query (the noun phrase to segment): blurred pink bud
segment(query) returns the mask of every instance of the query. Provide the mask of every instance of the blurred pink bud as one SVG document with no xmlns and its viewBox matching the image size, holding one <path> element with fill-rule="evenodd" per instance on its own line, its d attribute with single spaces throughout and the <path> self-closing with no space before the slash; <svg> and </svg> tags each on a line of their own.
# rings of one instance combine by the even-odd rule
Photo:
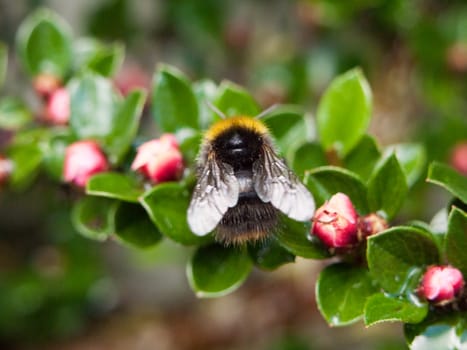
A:
<svg viewBox="0 0 467 350">
<path fill-rule="evenodd" d="M 147 142 L 138 147 L 137 154 L 131 166 L 132 169 L 141 173 L 154 183 L 158 183 L 167 181 L 176 180 L 181 177 L 183 170 L 183 158 L 176 140 L 172 134 L 164 134 L 159 139 L 155 139 Z"/>
<path fill-rule="evenodd" d="M 144 89 L 148 91 L 150 87 L 151 83 L 151 78 L 149 74 L 142 69 L 139 65 L 133 63 L 125 64 L 117 74 L 114 81 L 115 85 L 122 95 L 126 96 L 131 90 L 138 88 Z"/>
<path fill-rule="evenodd" d="M 107 159 L 101 150 L 98 144 L 93 141 L 78 141 L 67 147 L 65 156 L 64 167 L 64 181 L 72 183 L 80 187 L 84 187 L 91 176 L 97 173 L 105 171 L 108 169 Z"/>
<path fill-rule="evenodd" d="M 359 222 L 359 240 L 369 236 L 380 232 L 388 228 L 388 224 L 386 220 L 382 217 L 374 213 L 370 213 L 370 214 L 360 217 Z"/>
<path fill-rule="evenodd" d="M 451 155 L 450 162 L 453 167 L 462 174 L 467 176 L 467 140 L 456 145 L 453 149 L 451 153 Z"/>
<path fill-rule="evenodd" d="M 5 158 L 4 156 L 0 155 L 0 185 L 2 185 L 7 182 L 8 179 L 13 170 L 13 162 L 9 159 Z"/>
<path fill-rule="evenodd" d="M 430 301 L 443 304 L 454 300 L 455 296 L 460 292 L 464 285 L 464 280 L 461 272 L 456 268 L 449 266 L 430 266 L 424 274 L 419 291 L 420 295 Z"/>
<path fill-rule="evenodd" d="M 69 119 L 70 113 L 70 96 L 68 91 L 64 88 L 59 88 L 52 93 L 49 98 L 47 102 L 46 108 L 45 117 L 47 121 L 53 124 L 62 125 L 67 123 Z"/>
<path fill-rule="evenodd" d="M 355 244 L 357 241 L 358 216 L 349 197 L 342 193 L 337 193 L 331 197 L 331 199 L 323 204 L 316 212 L 313 220 L 312 233 L 319 237 L 327 246 L 333 248 L 346 247 Z"/>
<path fill-rule="evenodd" d="M 36 76 L 33 81 L 33 85 L 34 89 L 38 95 L 42 97 L 46 97 L 53 93 L 56 89 L 60 88 L 61 84 L 61 79 L 54 75 L 47 73 L 43 73 Z"/>
</svg>

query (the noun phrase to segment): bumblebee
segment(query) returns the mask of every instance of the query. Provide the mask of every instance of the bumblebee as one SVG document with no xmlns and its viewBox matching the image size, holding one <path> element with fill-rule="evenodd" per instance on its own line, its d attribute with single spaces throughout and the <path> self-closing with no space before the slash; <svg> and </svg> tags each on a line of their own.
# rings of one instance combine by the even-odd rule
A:
<svg viewBox="0 0 467 350">
<path fill-rule="evenodd" d="M 297 221 L 307 221 L 313 216 L 315 205 L 312 195 L 278 155 L 268 128 L 260 120 L 246 116 L 235 116 L 218 121 L 205 133 L 197 160 L 197 181 L 188 210 L 187 218 L 190 228 L 196 235 L 203 236 L 215 230 L 215 239 L 226 245 L 239 245 L 246 242 L 263 240 L 277 229 L 279 222 L 280 212 Z"/>
</svg>

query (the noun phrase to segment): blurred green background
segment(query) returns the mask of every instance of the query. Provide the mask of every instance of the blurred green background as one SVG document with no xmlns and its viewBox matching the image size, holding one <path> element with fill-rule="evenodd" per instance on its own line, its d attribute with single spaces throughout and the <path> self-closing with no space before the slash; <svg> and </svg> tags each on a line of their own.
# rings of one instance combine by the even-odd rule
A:
<svg viewBox="0 0 467 350">
<path fill-rule="evenodd" d="M 16 1 L 0 0 L 0 39 L 10 47 L 8 78 L 1 94 L 22 96 L 34 110 L 37 106 L 30 83 L 18 63 L 14 53 L 15 34 L 20 22 L 38 6 L 49 6 L 71 24 L 76 36 L 94 36 L 104 40 L 123 42 L 126 48 L 126 60 L 117 77 L 126 84 L 149 84 L 157 63 L 164 62 L 177 66 L 195 80 L 209 78 L 218 81 L 228 79 L 247 87 L 264 108 L 274 103 L 298 103 L 313 113 L 320 95 L 334 76 L 356 66 L 362 67 L 373 89 L 375 106 L 370 132 L 384 145 L 402 142 L 422 142 L 426 148 L 428 160 L 448 161 L 452 146 L 467 138 L 467 5 L 466 1 L 404 0 L 295 1 L 275 0 L 182 0 Z M 215 300 L 196 300 L 185 279 L 184 266 L 190 251 L 174 244 L 164 243 L 151 250 L 139 251 L 112 242 L 98 243 L 86 240 L 74 232 L 69 221 L 70 194 L 62 189 L 57 190 L 47 179 L 40 179 L 23 194 L 0 189 L 0 349 L 335 349 L 344 347 L 355 349 L 405 349 L 400 325 L 382 325 L 366 330 L 361 323 L 345 329 L 329 329 L 318 313 L 314 301 L 314 282 L 321 263 L 302 260 L 271 273 L 256 271 L 244 286 L 232 295 Z M 415 218 L 429 221 L 432 215 L 446 203 L 441 191 L 429 190 L 422 180 L 413 190 L 400 219 Z M 0 132 L 0 148 L 8 136 Z"/>
</svg>

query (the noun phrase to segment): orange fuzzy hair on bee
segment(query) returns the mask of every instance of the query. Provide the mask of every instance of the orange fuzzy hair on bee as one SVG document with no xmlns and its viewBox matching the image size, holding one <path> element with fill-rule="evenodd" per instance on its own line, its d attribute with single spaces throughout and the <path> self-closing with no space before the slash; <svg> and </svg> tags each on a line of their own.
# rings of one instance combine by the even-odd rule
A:
<svg viewBox="0 0 467 350">
<path fill-rule="evenodd" d="M 269 133 L 268 128 L 260 121 L 251 117 L 245 116 L 236 116 L 220 120 L 210 127 L 206 132 L 204 138 L 208 141 L 212 141 L 220 135 L 227 130 L 237 127 L 248 130 L 260 135 L 265 135 Z"/>
</svg>

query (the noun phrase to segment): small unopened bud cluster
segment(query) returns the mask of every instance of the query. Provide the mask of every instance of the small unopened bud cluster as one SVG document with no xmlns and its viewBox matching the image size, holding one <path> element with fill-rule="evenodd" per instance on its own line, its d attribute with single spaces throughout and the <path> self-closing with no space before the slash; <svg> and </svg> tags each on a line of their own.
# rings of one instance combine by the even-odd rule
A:
<svg viewBox="0 0 467 350">
<path fill-rule="evenodd" d="M 442 266 L 430 266 L 424 274 L 418 291 L 420 296 L 428 301 L 439 305 L 443 305 L 454 301 L 461 292 L 465 283 L 462 273 L 456 268 L 448 265 Z"/>
<path fill-rule="evenodd" d="M 51 74 L 43 73 L 35 77 L 33 84 L 36 93 L 43 99 L 45 106 L 44 105 L 43 120 L 48 123 L 55 125 L 64 125 L 68 123 L 70 115 L 70 96 L 68 90 L 62 85 L 62 81 L 57 77 Z"/>
<path fill-rule="evenodd" d="M 142 174 L 154 184 L 167 181 L 177 180 L 181 177 L 184 168 L 183 161 L 183 157 L 176 139 L 172 134 L 164 134 L 159 139 L 155 139 L 147 142 L 138 147 L 137 154 L 131 166 L 132 169 Z"/>
<path fill-rule="evenodd" d="M 351 248 L 367 237 L 382 231 L 388 227 L 386 220 L 380 216 L 374 213 L 359 217 L 357 212 L 348 196 L 342 193 L 336 193 L 317 210 L 313 219 L 313 223 L 311 233 L 316 236 L 329 248 Z"/>
</svg>

